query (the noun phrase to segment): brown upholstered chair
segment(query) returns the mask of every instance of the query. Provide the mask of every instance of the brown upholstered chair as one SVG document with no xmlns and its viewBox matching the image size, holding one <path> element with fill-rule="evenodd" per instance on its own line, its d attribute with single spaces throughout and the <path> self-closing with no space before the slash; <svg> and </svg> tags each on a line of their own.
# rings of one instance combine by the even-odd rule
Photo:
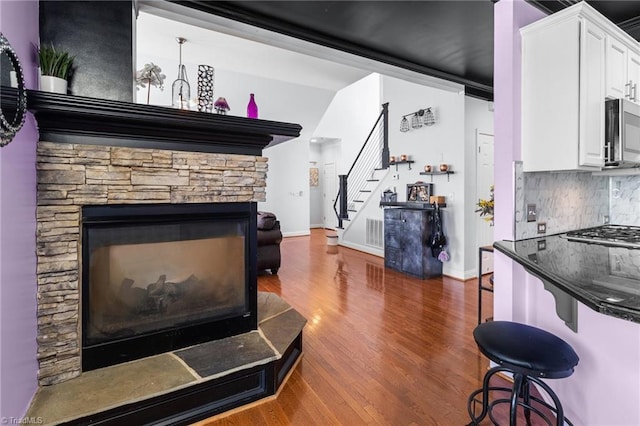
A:
<svg viewBox="0 0 640 426">
<path fill-rule="evenodd" d="M 257 221 L 257 271 L 268 270 L 275 275 L 278 271 L 281 265 L 281 259 L 280 244 L 282 240 L 282 233 L 280 227 L 280 223 L 273 213 L 259 211 Z"/>
</svg>

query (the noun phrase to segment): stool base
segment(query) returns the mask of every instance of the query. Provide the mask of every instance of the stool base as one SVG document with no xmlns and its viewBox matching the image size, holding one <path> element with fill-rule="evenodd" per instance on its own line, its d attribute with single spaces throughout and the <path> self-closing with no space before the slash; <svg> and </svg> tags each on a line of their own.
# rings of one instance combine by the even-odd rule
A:
<svg viewBox="0 0 640 426">
<path fill-rule="evenodd" d="M 565 417 L 561 402 L 547 384 L 535 377 L 525 375 L 504 367 L 498 366 L 489 370 L 485 375 L 482 388 L 472 392 L 468 399 L 467 408 L 471 421 L 467 426 L 478 425 L 488 415 L 494 426 L 500 424 L 494 417 L 492 411 L 495 406 L 501 404 L 510 404 L 510 426 L 516 426 L 517 406 L 523 407 L 527 426 L 531 425 L 531 412 L 535 413 L 550 426 L 554 424 L 551 418 L 536 407 L 531 405 L 532 401 L 537 403 L 553 412 L 556 416 L 555 421 L 556 426 L 563 426 L 565 422 L 571 426 L 574 425 Z M 490 379 L 499 372 L 507 372 L 513 374 L 514 383 L 512 388 L 489 386 Z M 542 400 L 530 394 L 530 383 L 535 383 L 545 391 L 553 401 L 555 407 Z M 501 398 L 489 401 L 489 391 L 502 391 L 511 393 L 510 398 Z M 482 410 L 476 417 L 475 412 L 476 403 L 482 404 Z M 475 398 L 482 393 L 481 401 Z"/>
</svg>

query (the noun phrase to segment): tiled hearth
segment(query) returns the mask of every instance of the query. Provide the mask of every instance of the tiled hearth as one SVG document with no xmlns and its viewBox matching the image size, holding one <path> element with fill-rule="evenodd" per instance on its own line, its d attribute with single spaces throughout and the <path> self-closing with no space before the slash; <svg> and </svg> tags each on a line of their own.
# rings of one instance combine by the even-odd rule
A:
<svg viewBox="0 0 640 426">
<path fill-rule="evenodd" d="M 102 421 L 104 416 L 100 414 L 121 406 L 168 395 L 190 386 L 201 385 L 217 381 L 234 381 L 226 378 L 235 375 L 236 380 L 243 375 L 252 376 L 256 367 L 271 363 L 285 367 L 287 359 L 291 364 L 285 369 L 278 369 L 283 376 L 294 366 L 299 354 L 295 349 L 306 321 L 301 315 L 275 294 L 258 292 L 258 330 L 251 332 L 174 351 L 92 371 L 66 382 L 39 388 L 26 417 L 42 419 L 45 424 L 58 424 L 64 422 L 79 424 Z M 149 420 L 147 413 L 137 418 Z M 282 382 L 285 377 L 274 377 L 276 381 Z M 224 411 L 225 406 L 221 403 L 218 411 Z M 181 422 L 178 417 L 171 424 Z M 243 347 L 244 351 L 238 351 L 238 347 Z M 214 405 L 213 414 L 217 413 Z M 141 410 L 145 409 L 143 401 Z"/>
<path fill-rule="evenodd" d="M 43 385 L 59 383 L 81 374 L 79 264 L 80 212 L 83 205 L 93 205 L 139 203 L 181 203 L 263 201 L 265 197 L 265 183 L 268 159 L 259 156 L 189 152 L 109 146 L 39 142 L 37 151 L 38 171 L 37 244 L 38 257 L 37 276 L 39 382 Z"/>
</svg>

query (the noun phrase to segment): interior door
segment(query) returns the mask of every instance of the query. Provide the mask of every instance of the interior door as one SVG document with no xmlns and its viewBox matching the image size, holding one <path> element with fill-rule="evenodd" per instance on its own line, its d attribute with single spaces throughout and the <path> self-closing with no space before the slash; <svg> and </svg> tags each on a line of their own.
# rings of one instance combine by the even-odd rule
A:
<svg viewBox="0 0 640 426">
<path fill-rule="evenodd" d="M 334 209 L 334 202 L 335 202 L 338 189 L 335 162 L 329 162 L 323 164 L 323 208 L 324 212 L 323 216 L 325 228 L 334 230 L 337 225 L 337 218 Z"/>
<path fill-rule="evenodd" d="M 476 190 L 477 198 L 486 200 L 490 198 L 490 189 L 494 182 L 494 136 L 490 134 L 476 131 L 477 176 L 476 180 L 477 184 Z M 481 217 L 477 214 L 476 234 L 478 246 L 484 246 L 493 244 L 494 239 L 493 232 L 494 228 L 488 222 L 484 220 L 486 216 Z M 483 252 L 483 274 L 493 271 L 493 257 L 491 253 Z"/>
</svg>

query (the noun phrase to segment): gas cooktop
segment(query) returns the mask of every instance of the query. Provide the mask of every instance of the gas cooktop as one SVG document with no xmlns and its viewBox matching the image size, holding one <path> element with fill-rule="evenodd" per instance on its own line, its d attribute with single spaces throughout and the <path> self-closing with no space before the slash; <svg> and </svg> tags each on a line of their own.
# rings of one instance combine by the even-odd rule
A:
<svg viewBox="0 0 640 426">
<path fill-rule="evenodd" d="M 574 231 L 566 232 L 566 238 L 570 240 L 615 246 L 635 248 L 640 248 L 640 227 L 636 226 L 612 225 L 601 226 Z"/>
</svg>

